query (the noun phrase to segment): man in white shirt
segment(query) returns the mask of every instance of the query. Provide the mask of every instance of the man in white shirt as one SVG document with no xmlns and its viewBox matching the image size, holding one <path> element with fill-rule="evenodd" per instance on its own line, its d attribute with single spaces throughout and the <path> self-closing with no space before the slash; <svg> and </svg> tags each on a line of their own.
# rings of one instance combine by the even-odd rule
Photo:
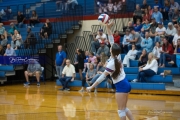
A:
<svg viewBox="0 0 180 120">
<path fill-rule="evenodd" d="M 164 23 L 160 22 L 159 21 L 158 26 L 156 29 L 155 37 L 154 44 L 154 46 L 156 42 L 160 42 L 161 39 L 160 38 L 161 35 L 165 35 L 166 29 L 163 25 L 163 24 Z"/>
<path fill-rule="evenodd" d="M 180 37 L 180 27 L 177 28 L 177 33 L 175 34 L 172 42 L 173 42 L 173 45 L 176 49 L 177 41 Z"/>
<path fill-rule="evenodd" d="M 62 73 L 62 78 L 60 78 L 60 81 L 63 87 L 63 88 L 59 90 L 65 90 L 69 91 L 71 89 L 67 88 L 67 86 L 70 81 L 74 81 L 75 75 L 75 68 L 71 63 L 69 59 L 66 60 L 66 65 L 63 70 Z"/>
<path fill-rule="evenodd" d="M 171 6 L 170 4 L 170 9 L 168 14 L 170 22 L 171 20 L 172 22 L 172 17 L 174 14 L 174 10 L 177 9 L 179 10 L 180 7 L 178 3 L 176 2 L 173 1 L 175 0 L 170 0 Z"/>
<path fill-rule="evenodd" d="M 93 39 L 95 40 L 91 42 L 91 45 L 92 51 L 95 55 L 97 51 L 95 50 L 98 49 L 100 46 L 101 41 L 107 42 L 105 41 L 107 41 L 107 37 L 105 33 L 103 33 L 103 29 L 100 29 L 96 37 L 95 38 L 95 34 L 93 34 Z"/>
</svg>

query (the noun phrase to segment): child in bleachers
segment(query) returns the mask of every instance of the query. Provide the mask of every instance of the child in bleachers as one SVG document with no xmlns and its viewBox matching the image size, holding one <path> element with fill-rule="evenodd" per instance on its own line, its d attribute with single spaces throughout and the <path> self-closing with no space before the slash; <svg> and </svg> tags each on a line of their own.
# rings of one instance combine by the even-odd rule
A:
<svg viewBox="0 0 180 120">
<path fill-rule="evenodd" d="M 172 55 L 172 60 L 168 63 L 174 65 L 176 62 L 176 54 L 178 54 L 179 56 L 180 52 L 180 37 L 177 41 L 177 43 L 176 47 L 174 51 L 174 55 Z"/>
<path fill-rule="evenodd" d="M 130 34 L 130 29 L 126 29 L 126 34 L 124 36 L 122 44 L 123 50 L 122 48 L 123 53 L 127 53 L 128 52 L 128 48 L 129 42 L 126 41 L 128 40 L 132 40 L 132 34 Z"/>
<path fill-rule="evenodd" d="M 141 20 L 139 19 L 135 20 L 137 21 L 135 25 L 134 24 L 134 29 L 135 31 L 140 33 L 141 31 L 141 29 L 143 25 L 141 24 Z"/>
<path fill-rule="evenodd" d="M 108 12 L 111 14 L 113 11 L 113 4 L 111 0 L 109 0 L 108 5 L 107 3 Z"/>
<path fill-rule="evenodd" d="M 146 64 L 148 60 L 148 55 L 146 49 L 143 49 L 141 56 L 140 55 L 138 66 L 140 67 L 141 65 L 141 67 L 146 65 Z"/>
<path fill-rule="evenodd" d="M 141 36 L 144 37 L 145 37 L 145 33 L 148 32 L 149 32 L 150 26 L 149 21 L 150 20 L 146 19 L 144 24 L 141 29 Z"/>
<path fill-rule="evenodd" d="M 169 22 L 168 25 L 166 32 L 166 35 L 164 36 L 167 36 L 169 40 L 169 44 L 170 42 L 172 45 L 172 41 L 175 34 L 177 33 L 176 29 L 172 23 L 173 22 Z"/>
<path fill-rule="evenodd" d="M 162 51 L 162 47 L 160 46 L 160 42 L 156 42 L 155 47 L 153 49 L 152 53 L 154 54 L 155 58 L 155 59 L 159 61 L 161 52 Z"/>
<path fill-rule="evenodd" d="M 16 30 L 14 30 L 14 35 L 12 36 L 11 47 L 16 50 L 17 49 L 19 49 L 22 43 L 22 38 L 18 31 Z"/>
</svg>

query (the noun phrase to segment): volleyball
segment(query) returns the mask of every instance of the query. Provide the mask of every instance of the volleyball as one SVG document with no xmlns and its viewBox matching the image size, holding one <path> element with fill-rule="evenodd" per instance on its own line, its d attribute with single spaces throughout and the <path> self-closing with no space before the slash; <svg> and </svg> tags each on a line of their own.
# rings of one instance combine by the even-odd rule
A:
<svg viewBox="0 0 180 120">
<path fill-rule="evenodd" d="M 105 14 L 101 14 L 98 18 L 99 24 L 107 24 L 108 23 L 110 19 L 109 15 Z"/>
</svg>

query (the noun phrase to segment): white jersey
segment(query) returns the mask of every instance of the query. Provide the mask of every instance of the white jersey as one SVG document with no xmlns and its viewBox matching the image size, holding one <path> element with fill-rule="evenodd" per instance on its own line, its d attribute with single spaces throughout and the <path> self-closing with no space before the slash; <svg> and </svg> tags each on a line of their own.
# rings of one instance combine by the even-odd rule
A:
<svg viewBox="0 0 180 120">
<path fill-rule="evenodd" d="M 107 65 L 106 66 L 105 72 L 109 73 L 111 76 L 115 70 L 115 65 L 113 57 L 112 59 L 111 57 L 108 61 Z M 120 81 L 124 80 L 124 79 L 126 76 L 125 71 L 124 73 L 123 65 L 121 69 L 120 67 L 121 71 L 121 72 L 117 78 L 115 79 L 112 78 L 114 84 L 118 83 Z M 118 58 L 118 60 L 119 60 L 119 59 Z"/>
</svg>

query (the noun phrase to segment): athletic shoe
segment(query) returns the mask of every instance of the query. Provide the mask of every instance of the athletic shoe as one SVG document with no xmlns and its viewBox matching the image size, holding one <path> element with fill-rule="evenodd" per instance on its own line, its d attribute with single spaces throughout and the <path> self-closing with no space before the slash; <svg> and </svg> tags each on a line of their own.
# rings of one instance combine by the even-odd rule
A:
<svg viewBox="0 0 180 120">
<path fill-rule="evenodd" d="M 69 88 L 65 88 L 65 91 L 70 91 L 70 89 Z"/>
<path fill-rule="evenodd" d="M 137 81 L 139 80 L 136 79 L 132 80 L 132 82 L 139 82 Z"/>
<path fill-rule="evenodd" d="M 40 86 L 40 82 L 37 82 L 37 86 Z"/>
<path fill-rule="evenodd" d="M 25 84 L 24 82 L 24 86 L 26 86 L 30 85 L 30 82 L 26 82 Z"/>
</svg>

